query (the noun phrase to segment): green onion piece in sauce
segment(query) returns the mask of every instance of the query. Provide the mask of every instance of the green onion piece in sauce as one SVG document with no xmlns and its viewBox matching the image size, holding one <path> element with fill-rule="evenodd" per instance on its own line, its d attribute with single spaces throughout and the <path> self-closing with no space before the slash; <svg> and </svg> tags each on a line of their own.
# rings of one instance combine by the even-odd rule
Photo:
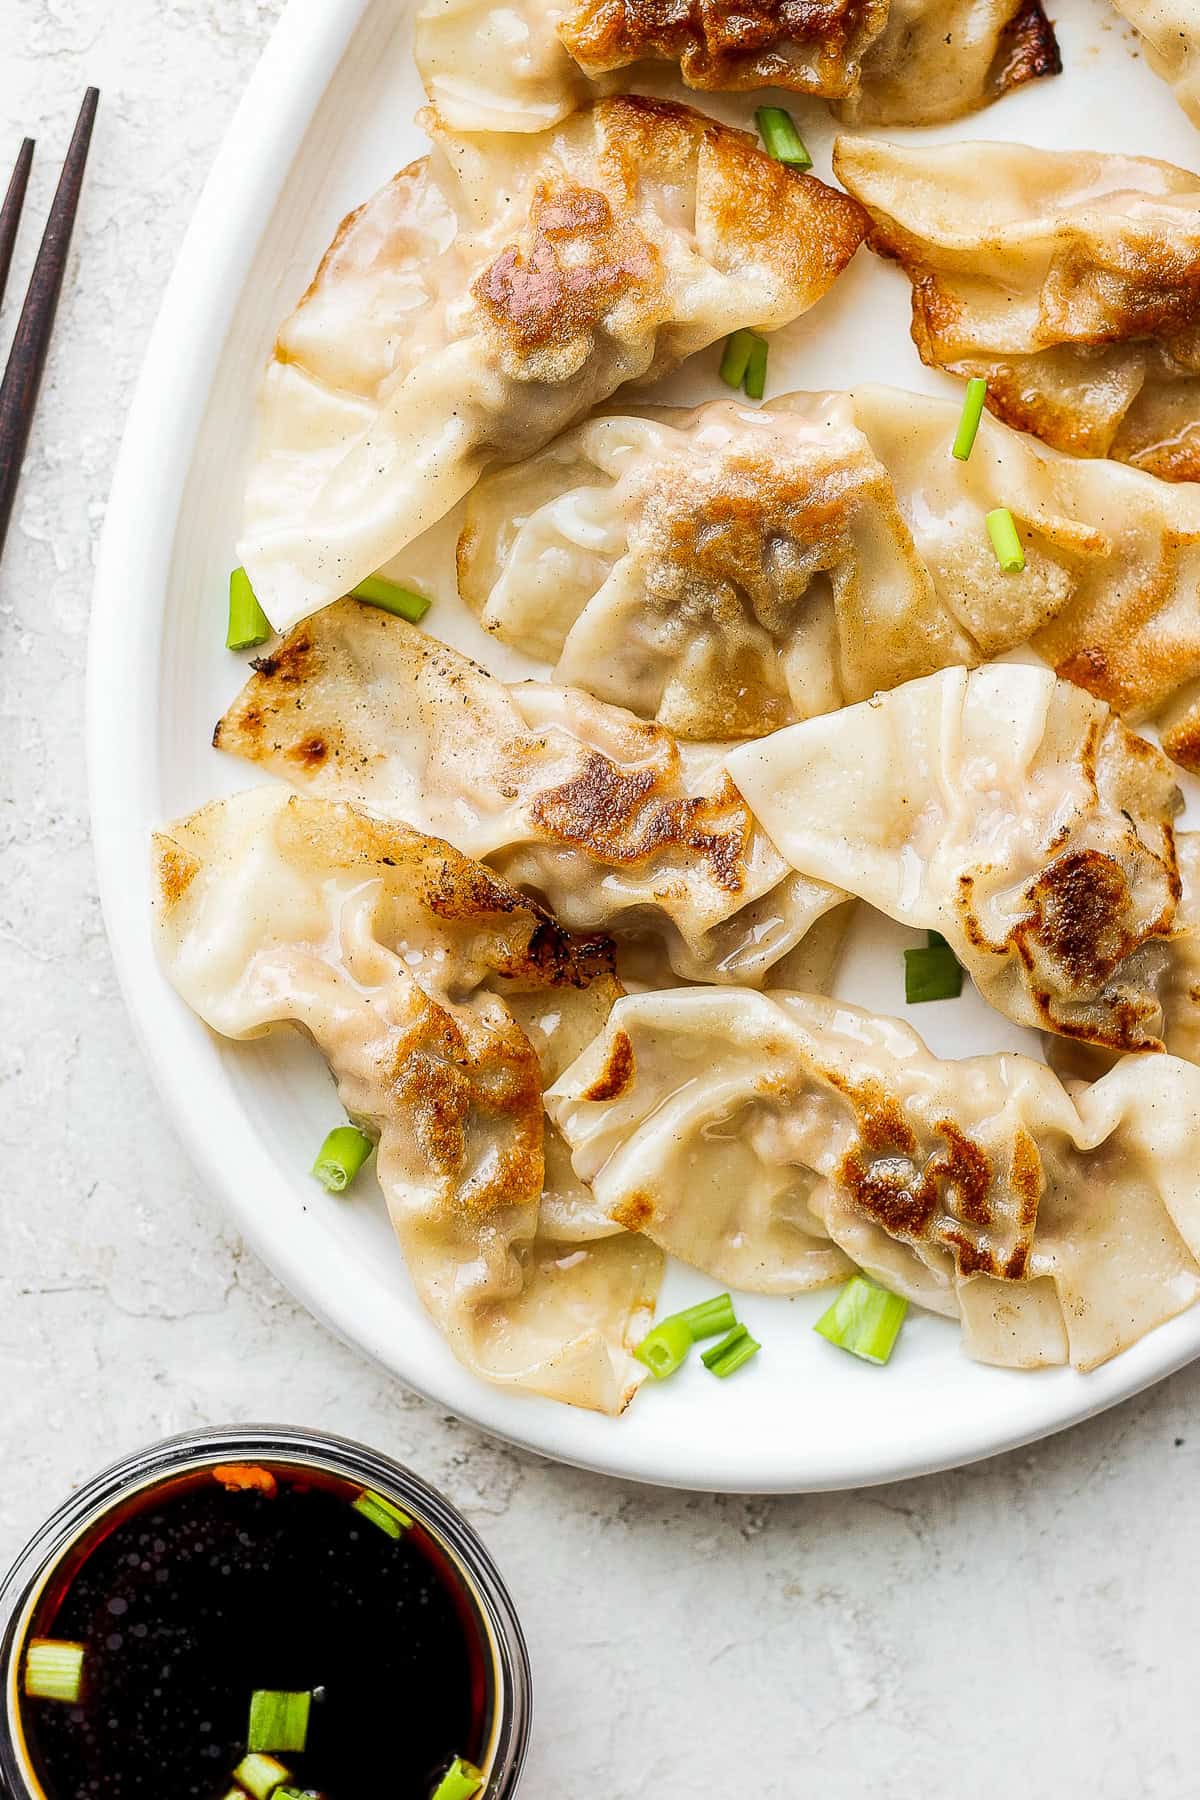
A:
<svg viewBox="0 0 1200 1800">
<path fill-rule="evenodd" d="M 25 1657 L 24 1690 L 27 1697 L 77 1704 L 81 1696 L 86 1650 L 82 1643 L 50 1639 L 31 1639 Z"/>
<path fill-rule="evenodd" d="M 370 1490 L 363 1490 L 353 1504 L 353 1510 L 358 1513 L 394 1540 L 399 1540 L 405 1531 L 412 1528 L 414 1523 L 413 1518 L 391 1501 Z"/>
<path fill-rule="evenodd" d="M 962 988 L 963 970 L 952 950 L 948 946 L 933 945 L 904 950 L 905 978 L 905 1001 L 909 1005 L 959 997 Z"/>
<path fill-rule="evenodd" d="M 255 1690 L 251 1697 L 247 1743 L 249 1752 L 273 1751 L 302 1752 L 306 1747 L 311 1699 L 310 1691 Z"/>
<path fill-rule="evenodd" d="M 353 597 L 401 617 L 414 624 L 419 623 L 433 604 L 429 598 L 378 576 L 371 576 L 358 583 L 352 590 Z"/>
<path fill-rule="evenodd" d="M 755 334 L 746 328 L 733 333 L 726 341 L 719 370 L 720 379 L 733 389 L 741 389 L 756 339 Z"/>
<path fill-rule="evenodd" d="M 431 1800 L 470 1800 L 482 1787 L 484 1778 L 481 1769 L 457 1756 L 432 1792 Z"/>
<path fill-rule="evenodd" d="M 774 107 L 758 108 L 755 114 L 756 124 L 768 154 L 774 159 L 803 171 L 812 168 L 812 159 L 797 130 L 794 120 L 785 109 Z"/>
<path fill-rule="evenodd" d="M 259 603 L 244 567 L 238 567 L 231 572 L 229 584 L 229 605 L 226 647 L 232 651 L 239 651 L 259 646 L 268 641 L 273 634 L 273 628 Z"/>
<path fill-rule="evenodd" d="M 754 339 L 744 383 L 744 390 L 748 398 L 761 400 L 764 395 L 768 356 L 768 345 L 765 339 L 753 334 Z"/>
<path fill-rule="evenodd" d="M 636 1348 L 634 1354 L 650 1371 L 656 1380 L 663 1380 L 678 1370 L 687 1358 L 694 1340 L 688 1325 L 680 1316 L 674 1315 L 663 1319 L 651 1329 Z"/>
<path fill-rule="evenodd" d="M 998 508 L 986 514 L 986 524 L 993 548 L 1002 571 L 1006 573 L 1022 572 L 1025 567 L 1025 557 L 1011 512 L 1006 508 Z"/>
<path fill-rule="evenodd" d="M 762 1346 L 750 1336 L 748 1329 L 744 1324 L 738 1324 L 718 1343 L 702 1354 L 703 1365 L 718 1378 L 726 1378 L 757 1353 Z"/>
<path fill-rule="evenodd" d="M 987 393 L 987 381 L 983 378 L 972 378 L 968 382 L 960 420 L 952 447 L 952 454 L 957 460 L 965 461 L 969 459 L 978 430 Z"/>
<path fill-rule="evenodd" d="M 927 932 L 927 945 L 931 948 L 950 948 L 948 941 L 941 933 L 931 927 Z"/>
<path fill-rule="evenodd" d="M 271 1755 L 252 1753 L 244 1757 L 233 1772 L 234 1782 L 255 1800 L 270 1800 L 278 1788 L 289 1781 L 291 1772 Z"/>
<path fill-rule="evenodd" d="M 737 1323 L 730 1294 L 725 1293 L 682 1310 L 669 1317 L 682 1321 L 687 1327 L 692 1339 L 696 1341 L 731 1331 Z"/>
<path fill-rule="evenodd" d="M 862 1359 L 878 1365 L 886 1364 L 892 1352 L 907 1310 L 907 1300 L 880 1287 L 860 1275 L 850 1280 L 813 1328 L 834 1345 Z"/>
<path fill-rule="evenodd" d="M 372 1141 L 355 1127 L 347 1125 L 330 1131 L 323 1143 L 311 1171 L 330 1193 L 342 1193 L 349 1187 L 374 1148 Z"/>
</svg>

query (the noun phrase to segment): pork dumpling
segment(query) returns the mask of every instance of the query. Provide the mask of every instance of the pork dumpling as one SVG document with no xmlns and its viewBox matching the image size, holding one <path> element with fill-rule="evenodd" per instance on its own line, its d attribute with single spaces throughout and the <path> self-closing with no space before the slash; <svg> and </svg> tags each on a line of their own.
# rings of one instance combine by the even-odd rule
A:
<svg viewBox="0 0 1200 1800">
<path fill-rule="evenodd" d="M 1062 61 L 1054 31 L 1038 0 L 891 0 L 886 28 L 864 57 L 861 84 L 837 108 L 844 122 L 857 125 L 927 125 L 962 117 L 982 108 L 1032 79 L 1061 73 Z"/>
<path fill-rule="evenodd" d="M 563 1208 L 543 1213 L 546 1160 L 541 1088 L 602 1024 L 616 995 L 611 942 L 574 938 L 487 870 L 434 838 L 274 786 L 210 804 L 157 835 L 157 941 L 166 972 L 184 999 L 217 1032 L 236 1039 L 259 1037 L 277 1023 L 301 1027 L 324 1054 L 348 1114 L 378 1140 L 378 1174 L 415 1289 L 460 1361 L 484 1378 L 611 1414 L 623 1410 L 638 1383 L 640 1365 L 630 1356 L 655 1300 L 663 1258 L 648 1242 L 622 1234 L 602 1215 L 588 1229 L 577 1203 L 564 1238 L 555 1234 Z M 513 1010 L 548 1011 L 570 1022 L 540 1035 L 543 1060 Z"/>
<path fill-rule="evenodd" d="M 422 116 L 435 145 L 344 222 L 300 305 L 282 327 L 263 384 L 258 445 L 249 477 L 241 555 L 264 610 L 279 630 L 350 590 L 453 507 L 489 463 L 529 454 L 626 382 L 653 380 L 737 326 L 780 327 L 823 295 L 861 242 L 867 222 L 857 202 L 765 155 L 751 137 L 678 105 L 625 96 L 600 101 L 551 131 L 529 136 L 456 136 L 432 112 Z"/>
<path fill-rule="evenodd" d="M 1040 667 L 996 664 L 972 671 L 951 669 L 732 751 L 726 762 L 733 779 L 781 852 L 804 875 L 837 884 L 906 924 L 940 930 L 989 1002 L 1013 1020 L 1115 1050 L 1161 1049 L 1164 987 L 1169 978 L 1179 887 L 1172 821 L 1182 802 L 1170 763 L 1153 745 L 1134 735 L 1101 703 Z"/>
<path fill-rule="evenodd" d="M 1145 43 L 1147 59 L 1156 72 L 1170 83 L 1181 106 L 1195 125 L 1200 125 L 1200 17 L 1190 0 L 1112 0 L 1117 10 L 1136 28 Z"/>
<path fill-rule="evenodd" d="M 592 419 L 528 461 L 486 476 L 471 496 L 459 547 L 459 587 L 486 627 L 507 642 L 555 662 L 555 680 L 580 686 L 692 740 L 757 735 L 951 663 L 979 661 L 977 648 L 936 596 L 897 506 L 890 475 L 856 425 L 723 401 L 686 413 Z"/>
<path fill-rule="evenodd" d="M 649 938 L 683 979 L 759 983 L 845 895 L 795 873 L 763 833 L 722 769 L 722 745 L 679 745 L 670 733 L 571 689 L 531 682 L 508 686 L 439 641 L 382 611 L 347 600 L 309 619 L 264 659 L 217 727 L 214 742 L 330 799 L 355 802 L 446 838 L 540 900 L 572 931 L 614 930 L 625 944 Z"/>
<path fill-rule="evenodd" d="M 707 91 L 777 88 L 832 97 L 851 94 L 857 87 L 862 56 L 887 23 L 888 0 L 833 0 L 817 9 L 802 0 L 746 0 L 734 10 L 721 0 L 698 0 L 668 8 L 649 6 L 642 0 L 427 0 L 415 19 L 415 56 L 429 97 L 452 126 L 465 130 L 532 131 L 547 128 L 614 83 L 615 73 L 642 62 L 672 64 L 687 87 Z"/>
<path fill-rule="evenodd" d="M 1200 1298 L 1200 1209 L 1194 1172 L 1200 1164 L 1200 1069 L 1171 1057 L 1128 1059 L 1094 1086 L 1070 1092 L 1046 1066 L 1010 1053 L 939 1062 L 907 1025 L 831 1000 L 798 993 L 692 990 L 630 996 L 618 1002 L 602 1035 L 546 1094 L 547 1108 L 570 1148 L 576 1171 L 611 1215 L 723 1282 L 788 1293 L 844 1276 L 854 1264 L 917 1303 L 961 1320 L 965 1349 L 980 1360 L 1020 1369 L 1063 1362 L 1092 1369 Z"/>
<path fill-rule="evenodd" d="M 988 379 L 988 406 L 996 415 L 1062 449 L 1129 462 L 1169 480 L 1195 480 L 1200 468 L 1200 177 L 1164 162 L 1120 154 L 1044 150 L 1000 142 L 911 147 L 843 136 L 835 144 L 834 171 L 872 215 L 871 247 L 901 263 L 913 289 L 912 336 L 923 361 L 956 374 Z"/>
</svg>

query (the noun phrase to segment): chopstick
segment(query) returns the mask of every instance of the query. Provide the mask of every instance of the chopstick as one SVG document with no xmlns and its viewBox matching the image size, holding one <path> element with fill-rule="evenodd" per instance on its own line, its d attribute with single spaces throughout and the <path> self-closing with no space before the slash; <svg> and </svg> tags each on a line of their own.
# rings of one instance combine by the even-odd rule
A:
<svg viewBox="0 0 1200 1800">
<path fill-rule="evenodd" d="M 0 550 L 2 554 L 61 291 L 99 97 L 94 86 L 86 91 L 48 218 L 0 387 Z M 0 216 L 0 299 L 6 279 L 33 152 L 32 140 L 24 141 Z"/>
</svg>

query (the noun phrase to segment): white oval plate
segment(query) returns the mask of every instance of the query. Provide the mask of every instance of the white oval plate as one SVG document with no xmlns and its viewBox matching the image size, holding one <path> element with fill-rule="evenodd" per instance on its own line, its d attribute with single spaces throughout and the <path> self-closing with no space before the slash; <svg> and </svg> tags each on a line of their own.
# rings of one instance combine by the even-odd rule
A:
<svg viewBox="0 0 1200 1800">
<path fill-rule="evenodd" d="M 185 1009 L 158 971 L 150 935 L 149 832 L 160 823 L 254 780 L 251 770 L 210 750 L 211 725 L 242 682 L 244 664 L 224 651 L 224 587 L 232 555 L 256 374 L 278 321 L 299 294 L 341 217 L 423 146 L 412 118 L 422 99 L 409 52 L 409 7 L 395 0 L 293 0 L 233 122 L 169 285 L 130 416 L 111 498 L 96 588 L 89 671 L 89 747 L 93 822 L 104 908 L 121 982 L 165 1100 L 196 1161 L 224 1197 L 240 1229 L 295 1294 L 331 1327 L 436 1402 L 521 1445 L 594 1469 L 665 1484 L 739 1492 L 852 1487 L 962 1463 L 1052 1432 L 1132 1394 L 1200 1353 L 1200 1309 L 1173 1321 L 1097 1372 L 1006 1373 L 969 1362 L 952 1324 L 912 1313 L 889 1368 L 879 1371 L 831 1349 L 809 1329 L 829 1297 L 741 1300 L 739 1309 L 765 1347 L 752 1369 L 724 1385 L 697 1364 L 615 1421 L 481 1384 L 456 1363 L 414 1297 L 376 1190 L 334 1201 L 306 1173 L 316 1146 L 340 1113 L 320 1059 L 291 1033 L 246 1047 L 219 1042 Z M 1060 147 L 1112 146 L 1115 120 L 1125 148 L 1190 165 L 1200 139 L 1135 50 L 1133 34 L 1101 0 L 1064 0 L 1057 22 L 1068 72 L 930 138 L 1001 137 Z M 825 303 L 773 342 L 769 391 L 843 386 L 869 378 L 938 391 L 950 385 L 921 368 L 908 338 L 908 284 L 864 251 Z M 440 593 L 428 625 L 506 673 L 528 667 L 481 635 L 456 598 L 445 561 L 454 521 L 405 553 L 396 566 Z M 880 920 L 858 934 L 837 991 L 882 1012 L 903 1012 L 900 947 L 915 936 Z M 947 1054 L 1038 1044 L 966 992 L 961 1001 L 920 1007 L 913 1019 L 936 1051 Z M 667 397 L 693 403 L 721 392 L 710 353 L 667 383 Z M 826 177 L 833 124 L 821 103 L 790 103 Z M 670 1268 L 664 1311 L 712 1289 L 694 1271 Z M 748 122 L 754 102 L 748 95 L 718 110 Z"/>
</svg>

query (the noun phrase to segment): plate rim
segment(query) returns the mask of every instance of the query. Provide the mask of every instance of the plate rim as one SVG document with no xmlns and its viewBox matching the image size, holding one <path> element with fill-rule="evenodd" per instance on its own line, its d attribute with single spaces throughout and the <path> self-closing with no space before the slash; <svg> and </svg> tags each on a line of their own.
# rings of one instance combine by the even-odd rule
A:
<svg viewBox="0 0 1200 1800">
<path fill-rule="evenodd" d="M 721 1466 L 721 1445 L 710 1440 L 669 1470 L 622 1439 L 619 1421 L 602 1420 L 610 1435 L 574 1429 L 560 1405 L 527 1401 L 466 1372 L 450 1355 L 430 1356 L 417 1343 L 403 1368 L 381 1334 L 347 1302 L 338 1314 L 281 1233 L 270 1230 L 264 1191 L 277 1212 L 295 1197 L 243 1111 L 228 1123 L 242 1154 L 230 1158 L 227 1137 L 218 1145 L 197 1098 L 224 1086 L 212 1038 L 175 996 L 158 966 L 149 925 L 149 858 L 145 844 L 137 862 L 127 795 L 139 774 L 144 732 L 135 700 L 140 681 L 152 683 L 157 717 L 165 608 L 161 604 L 195 445 L 237 305 L 281 190 L 337 64 L 375 0 L 289 0 L 228 127 L 168 280 L 134 393 L 116 462 L 95 576 L 88 647 L 85 732 L 92 839 L 102 911 L 121 993 L 162 1103 L 192 1162 L 241 1235 L 297 1299 L 335 1335 L 430 1401 L 519 1448 L 593 1472 L 675 1489 L 736 1493 L 794 1493 L 861 1488 L 966 1465 L 1064 1430 L 1151 1386 L 1200 1355 L 1200 1305 L 1181 1315 L 1079 1382 L 1075 1401 L 1036 1402 L 1037 1376 L 1027 1376 L 1032 1404 L 1021 1428 L 998 1432 L 986 1420 L 939 1442 L 936 1424 L 905 1453 L 874 1460 L 852 1443 L 815 1456 L 797 1432 L 794 1457 L 740 1471 L 744 1450 Z"/>
</svg>

